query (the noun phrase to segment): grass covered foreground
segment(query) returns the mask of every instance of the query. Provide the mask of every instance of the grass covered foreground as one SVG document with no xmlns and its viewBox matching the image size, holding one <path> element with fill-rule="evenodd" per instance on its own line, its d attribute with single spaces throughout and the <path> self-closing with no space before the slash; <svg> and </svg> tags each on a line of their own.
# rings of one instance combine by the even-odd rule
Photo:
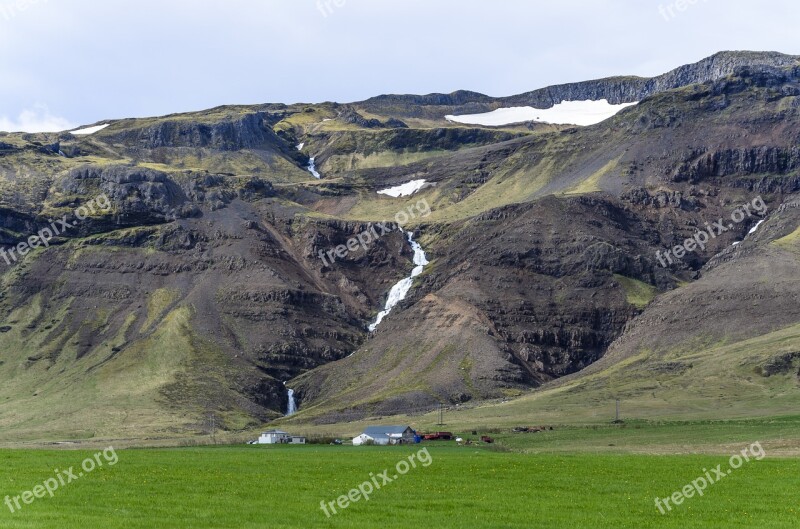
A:
<svg viewBox="0 0 800 529">
<path fill-rule="evenodd" d="M 360 447 L 337 446 L 236 447 L 118 450 L 118 464 L 104 466 L 57 490 L 53 498 L 38 499 L 13 514 L 2 504 L 0 527 L 5 529 L 142 528 L 290 528 L 331 527 L 356 528 L 434 526 L 438 527 L 601 528 L 788 528 L 797 526 L 800 485 L 800 460 L 769 457 L 747 463 L 727 477 L 663 516 L 655 507 L 654 497 L 667 497 L 720 463 L 727 469 L 728 456 L 686 455 L 677 456 L 560 454 L 546 455 L 432 444 L 428 445 L 430 465 L 417 467 L 335 515 L 328 518 L 320 508 L 320 501 L 333 501 L 388 468 L 391 477 L 397 464 L 421 447 Z M 0 497 L 19 495 L 54 475 L 54 469 L 76 468 L 95 452 L 4 450 L 0 452 Z"/>
</svg>

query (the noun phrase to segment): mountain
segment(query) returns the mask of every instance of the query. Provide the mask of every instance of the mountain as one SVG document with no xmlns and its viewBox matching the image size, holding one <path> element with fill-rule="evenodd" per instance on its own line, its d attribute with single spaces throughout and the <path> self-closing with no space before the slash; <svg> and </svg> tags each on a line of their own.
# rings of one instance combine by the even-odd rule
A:
<svg viewBox="0 0 800 529">
<path fill-rule="evenodd" d="M 301 407 L 296 422 L 331 423 L 399 413 L 422 413 L 443 404 L 472 406 L 492 399 L 513 397 L 519 410 L 591 409 L 618 390 L 653 413 L 674 413 L 681 387 L 697 392 L 691 409 L 699 414 L 737 395 L 761 396 L 728 408 L 731 415 L 762 415 L 796 406 L 797 253 L 795 246 L 800 185 L 800 63 L 796 57 L 774 53 L 725 52 L 651 79 L 621 77 L 550 87 L 505 99 L 468 92 L 423 96 L 383 96 L 351 104 L 225 106 L 202 112 L 143 119 L 107 120 L 94 134 L 0 134 L 0 246 L 10 250 L 60 219 L 76 221 L 42 247 L 0 263 L 0 420 L 6 441 L 99 438 L 174 438 L 206 433 L 212 424 L 236 432 L 284 416 L 291 386 Z M 593 126 L 532 123 L 483 128 L 448 122 L 444 117 L 526 105 L 544 109 L 567 99 L 638 103 Z M 409 292 L 371 334 L 368 330 L 393 286 L 420 264 L 399 223 L 421 245 L 429 262 L 411 282 Z M 681 259 L 664 260 L 664 253 L 746 205 L 748 213 Z M 423 188 L 411 196 L 394 197 L 376 192 L 423 179 Z M 725 378 L 715 394 L 701 382 Z M 370 241 L 336 253 L 368 232 Z M 85 211 L 103 197 L 109 207 Z"/>
</svg>

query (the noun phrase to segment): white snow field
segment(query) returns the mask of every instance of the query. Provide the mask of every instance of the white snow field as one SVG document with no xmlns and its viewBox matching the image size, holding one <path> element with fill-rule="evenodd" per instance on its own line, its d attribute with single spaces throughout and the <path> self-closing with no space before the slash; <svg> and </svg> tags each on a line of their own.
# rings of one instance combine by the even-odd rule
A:
<svg viewBox="0 0 800 529">
<path fill-rule="evenodd" d="M 426 180 L 422 179 L 418 180 L 414 180 L 401 185 L 378 191 L 378 194 L 384 194 L 396 198 L 400 197 L 411 196 L 422 188 L 426 184 Z"/>
<path fill-rule="evenodd" d="M 108 124 L 102 124 L 104 125 L 99 125 L 71 131 L 68 132 L 73 135 L 90 135 L 104 129 L 110 125 Z"/>
<path fill-rule="evenodd" d="M 499 126 L 530 121 L 553 124 L 586 126 L 599 123 L 611 117 L 623 109 L 637 104 L 637 102 L 612 105 L 605 98 L 595 101 L 591 100 L 579 101 L 564 101 L 548 109 L 538 109 L 531 107 L 517 107 L 503 108 L 487 113 L 455 116 L 451 115 L 444 116 L 449 121 L 465 124 L 488 126 Z"/>
</svg>

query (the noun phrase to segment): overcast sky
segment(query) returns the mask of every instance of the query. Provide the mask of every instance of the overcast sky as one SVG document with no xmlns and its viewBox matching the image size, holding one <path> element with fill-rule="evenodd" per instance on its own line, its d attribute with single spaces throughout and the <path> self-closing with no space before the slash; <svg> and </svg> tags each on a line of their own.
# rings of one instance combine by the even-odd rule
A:
<svg viewBox="0 0 800 529">
<path fill-rule="evenodd" d="M 0 130 L 60 130 L 104 119 L 155 115 L 203 109 L 223 104 L 277 102 L 357 101 L 383 93 L 432 93 L 468 89 L 496 96 L 520 93 L 551 84 L 623 74 L 652 76 L 726 49 L 774 50 L 800 55 L 797 24 L 800 19 L 800 1 L 786 0 L 485 0 L 0 0 Z"/>
</svg>

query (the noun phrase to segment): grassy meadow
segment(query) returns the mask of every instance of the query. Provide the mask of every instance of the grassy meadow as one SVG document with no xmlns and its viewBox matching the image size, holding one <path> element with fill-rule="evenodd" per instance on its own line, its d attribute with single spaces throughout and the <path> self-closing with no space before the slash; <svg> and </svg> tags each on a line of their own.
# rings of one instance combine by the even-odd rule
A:
<svg viewBox="0 0 800 529">
<path fill-rule="evenodd" d="M 765 458 L 745 464 L 724 479 L 662 516 L 653 499 L 667 497 L 720 463 L 727 469 L 728 455 L 536 454 L 523 452 L 525 442 L 539 434 L 525 434 L 516 444 L 502 441 L 494 446 L 456 446 L 452 443 L 431 443 L 409 447 L 291 446 L 273 447 L 251 446 L 117 450 L 117 465 L 106 465 L 57 490 L 53 498 L 38 499 L 14 513 L 2 504 L 0 526 L 5 529 L 166 528 L 222 529 L 335 527 L 356 528 L 427 526 L 445 527 L 530 528 L 718 528 L 757 527 L 766 529 L 796 527 L 800 486 L 800 459 Z M 1 451 L 0 498 L 18 495 L 54 476 L 54 469 L 78 468 L 93 451 L 5 450 Z M 388 468 L 392 478 L 397 463 L 426 446 L 431 459 L 373 492 L 368 502 L 362 499 L 328 518 L 320 508 L 320 501 L 331 502 Z M 737 454 L 748 442 L 730 452 Z"/>
</svg>

